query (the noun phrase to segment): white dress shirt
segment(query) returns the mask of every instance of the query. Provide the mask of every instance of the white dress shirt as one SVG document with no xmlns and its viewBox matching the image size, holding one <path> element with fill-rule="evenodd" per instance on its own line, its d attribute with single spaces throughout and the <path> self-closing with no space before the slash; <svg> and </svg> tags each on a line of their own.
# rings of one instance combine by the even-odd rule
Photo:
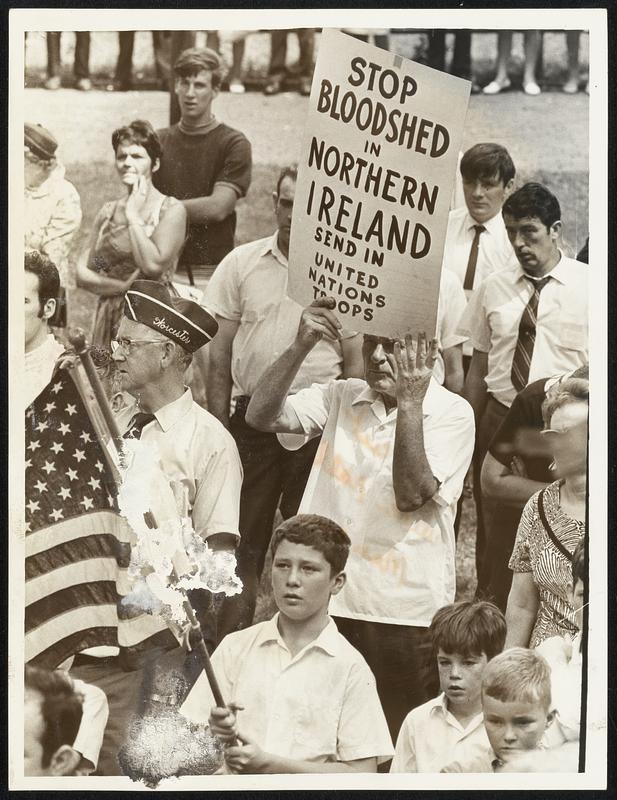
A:
<svg viewBox="0 0 617 800">
<path fill-rule="evenodd" d="M 471 297 L 472 293 L 489 275 L 506 268 L 515 268 L 518 263 L 514 252 L 508 238 L 501 212 L 483 224 L 485 228 L 479 239 L 478 256 L 472 290 L 466 290 L 467 300 Z M 450 212 L 444 248 L 443 263 L 444 269 L 454 272 L 463 286 L 471 248 L 475 233 L 474 226 L 480 224 L 469 213 L 465 205 Z M 470 343 L 464 343 L 463 348 L 464 355 L 472 356 L 472 348 Z"/>
<path fill-rule="evenodd" d="M 443 694 L 412 710 L 405 719 L 398 736 L 390 772 L 407 773 L 438 773 L 441 769 L 455 760 L 465 762 L 485 753 L 489 746 L 481 710 L 464 728 L 448 709 L 446 696 Z"/>
<path fill-rule="evenodd" d="M 380 763 L 388 760 L 393 752 L 391 739 L 378 696 L 373 675 L 361 654 L 339 633 L 332 619 L 318 637 L 292 657 L 278 630 L 278 613 L 272 619 L 226 636 L 212 655 L 212 663 L 224 700 L 240 703 L 244 708 L 237 713 L 238 730 L 254 740 L 265 751 L 281 757 L 320 762 L 347 761 L 376 757 Z M 207 678 L 202 672 L 181 709 L 183 715 L 196 722 L 205 722 L 214 703 Z"/>
<path fill-rule="evenodd" d="M 242 480 L 242 468 L 236 445 L 231 435 L 215 417 L 193 401 L 191 390 L 187 389 L 181 397 L 155 412 L 155 419 L 143 427 L 140 440 L 158 448 L 161 465 L 177 500 L 183 507 L 178 508 L 179 515 L 191 518 L 194 530 L 200 537 L 207 538 L 213 534 L 226 532 L 238 535 L 239 503 Z M 138 408 L 135 403 L 120 411 L 116 417 L 120 432 L 124 434 Z"/>
<path fill-rule="evenodd" d="M 588 283 L 589 267 L 562 254 L 560 260 L 549 274 L 551 278 L 540 293 L 537 315 L 536 337 L 528 379 L 528 384 L 546 376 L 566 373 L 588 363 Z M 504 270 L 489 277 L 474 292 L 461 321 L 459 332 L 470 336 L 473 348 L 488 354 L 487 389 L 498 401 L 509 407 L 517 393 L 511 381 L 511 373 L 521 317 L 535 290 L 519 264 L 516 269 Z"/>
<path fill-rule="evenodd" d="M 284 447 L 295 449 L 309 438 L 323 434 L 299 509 L 299 513 L 316 513 L 334 519 L 350 536 L 352 547 L 346 569 L 347 581 L 341 592 L 332 598 L 330 611 L 335 616 L 385 623 L 427 627 L 438 609 L 455 598 L 455 554 L 454 521 L 457 503 L 474 446 L 474 417 L 469 403 L 431 380 L 423 405 L 424 449 L 433 474 L 441 484 L 434 496 L 415 512 L 401 512 L 397 510 L 392 477 L 393 455 L 397 409 L 386 412 L 382 398 L 362 380 L 350 379 L 311 387 L 287 398 L 285 408 L 295 413 L 306 435 L 278 434 L 279 440 Z"/>
</svg>

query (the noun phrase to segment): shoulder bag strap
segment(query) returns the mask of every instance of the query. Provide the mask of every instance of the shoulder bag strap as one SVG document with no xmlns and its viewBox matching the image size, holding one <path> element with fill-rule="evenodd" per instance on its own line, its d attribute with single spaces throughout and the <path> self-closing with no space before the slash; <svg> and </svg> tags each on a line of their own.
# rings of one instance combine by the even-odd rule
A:
<svg viewBox="0 0 617 800">
<path fill-rule="evenodd" d="M 569 562 L 572 562 L 573 556 L 556 536 L 550 525 L 546 516 L 544 505 L 544 495 L 546 490 L 544 489 L 539 492 L 538 499 L 538 510 L 541 521 L 549 537 L 555 546 Z"/>
</svg>

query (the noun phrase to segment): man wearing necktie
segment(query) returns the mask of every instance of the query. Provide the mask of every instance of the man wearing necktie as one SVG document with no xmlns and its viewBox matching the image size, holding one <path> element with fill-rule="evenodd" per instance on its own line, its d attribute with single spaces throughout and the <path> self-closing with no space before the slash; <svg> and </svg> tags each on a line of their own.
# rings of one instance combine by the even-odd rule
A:
<svg viewBox="0 0 617 800">
<path fill-rule="evenodd" d="M 478 431 L 476 452 L 479 457 L 479 470 L 491 439 L 515 397 L 529 383 L 546 375 L 561 374 L 575 369 L 588 362 L 587 266 L 564 255 L 558 245 L 561 228 L 561 210 L 557 198 L 545 187 L 537 183 L 528 183 L 509 197 L 503 205 L 504 224 L 518 262 L 517 268 L 495 273 L 482 282 L 470 300 L 459 327 L 471 337 L 473 355 L 465 384 L 464 395 L 473 406 Z M 494 521 L 490 499 L 483 493 L 482 511 L 487 542 L 492 536 L 505 536 L 496 513 Z M 486 552 L 486 541 L 479 555 L 478 595 L 486 595 L 490 566 L 483 557 Z M 508 546 L 502 548 L 506 558 Z"/>
</svg>

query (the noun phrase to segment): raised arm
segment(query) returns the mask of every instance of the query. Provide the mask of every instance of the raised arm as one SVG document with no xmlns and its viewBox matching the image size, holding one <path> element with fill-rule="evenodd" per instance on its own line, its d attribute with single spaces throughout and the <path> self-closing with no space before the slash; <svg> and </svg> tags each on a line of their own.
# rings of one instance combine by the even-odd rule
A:
<svg viewBox="0 0 617 800">
<path fill-rule="evenodd" d="M 286 433 L 302 433 L 296 415 L 285 407 L 285 401 L 294 378 L 307 355 L 318 342 L 324 337 L 332 341 L 338 340 L 341 326 L 332 310 L 336 306 L 333 298 L 326 297 L 317 299 L 303 311 L 295 340 L 264 374 L 258 383 L 247 409 L 246 422 L 253 427 L 262 431 Z"/>
<path fill-rule="evenodd" d="M 407 335 L 404 340 L 394 344 L 394 360 L 396 367 L 397 416 L 393 458 L 393 483 L 397 509 L 402 512 L 416 511 L 434 496 L 440 484 L 433 474 L 424 449 L 423 418 L 423 401 L 432 376 L 432 370 L 438 351 L 438 341 L 433 339 L 427 354 L 426 334 L 419 334 L 416 345 L 411 335 Z"/>
<path fill-rule="evenodd" d="M 132 253 L 136 264 L 144 275 L 156 281 L 169 270 L 177 259 L 186 237 L 187 223 L 187 213 L 182 203 L 173 203 L 163 213 L 158 224 L 150 237 L 146 233 L 143 220 L 139 213 L 147 188 L 144 179 L 140 179 L 134 187 L 126 203 L 126 214 Z"/>
</svg>

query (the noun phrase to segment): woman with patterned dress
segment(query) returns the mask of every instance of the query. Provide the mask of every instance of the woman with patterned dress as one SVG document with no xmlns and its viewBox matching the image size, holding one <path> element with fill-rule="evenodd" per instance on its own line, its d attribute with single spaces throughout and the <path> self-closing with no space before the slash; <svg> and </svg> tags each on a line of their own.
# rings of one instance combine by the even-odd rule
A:
<svg viewBox="0 0 617 800">
<path fill-rule="evenodd" d="M 524 508 L 509 566 L 514 574 L 506 612 L 508 631 L 506 647 L 521 646 L 534 648 L 549 637 L 558 636 L 574 638 L 578 630 L 574 610 L 571 603 L 572 557 L 577 544 L 585 535 L 588 401 L 588 381 L 571 377 L 559 385 L 558 391 L 546 398 L 543 410 L 547 443 L 554 460 L 553 467 L 559 479 L 531 497 Z"/>
<path fill-rule="evenodd" d="M 121 318 L 125 293 L 135 279 L 142 278 L 162 281 L 170 286 L 185 239 L 187 219 L 183 204 L 174 198 L 163 195 L 152 185 L 152 175 L 160 167 L 161 147 L 158 137 L 149 122 L 138 120 L 113 132 L 112 143 L 115 154 L 115 164 L 121 181 L 127 190 L 125 196 L 118 200 L 105 203 L 96 217 L 85 257 L 78 266 L 77 275 L 78 285 L 98 295 L 91 340 L 93 345 L 109 348 Z"/>
</svg>

